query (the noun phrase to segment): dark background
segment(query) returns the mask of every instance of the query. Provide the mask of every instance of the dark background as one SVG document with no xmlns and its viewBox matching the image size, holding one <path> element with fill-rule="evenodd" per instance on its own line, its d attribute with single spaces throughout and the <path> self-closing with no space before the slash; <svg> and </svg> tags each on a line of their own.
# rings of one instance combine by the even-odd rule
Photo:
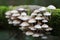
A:
<svg viewBox="0 0 60 40">
<path fill-rule="evenodd" d="M 57 7 L 58 8 L 60 8 L 60 0 L 0 0 L 0 5 L 6 5 L 4 6 L 13 5 L 36 5 L 47 6 L 52 4 L 53 5 Z"/>
</svg>

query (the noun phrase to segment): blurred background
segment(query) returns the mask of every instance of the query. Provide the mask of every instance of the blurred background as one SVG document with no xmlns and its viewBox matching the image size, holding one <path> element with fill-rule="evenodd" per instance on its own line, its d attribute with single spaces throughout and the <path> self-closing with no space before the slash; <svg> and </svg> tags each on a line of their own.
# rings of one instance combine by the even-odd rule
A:
<svg viewBox="0 0 60 40">
<path fill-rule="evenodd" d="M 53 15 L 52 18 L 51 18 L 52 20 L 50 20 L 49 25 L 51 25 L 54 29 L 51 33 L 53 33 L 51 34 L 52 36 L 51 35 L 52 39 L 51 40 L 60 40 L 59 38 L 60 38 L 60 9 L 59 8 L 60 8 L 60 0 L 0 0 L 0 40 L 9 40 L 10 39 L 10 40 L 16 40 L 14 39 L 14 36 L 12 36 L 12 38 L 9 38 L 11 33 L 9 34 L 9 31 L 13 30 L 12 32 L 15 32 L 15 33 L 18 31 L 19 31 L 20 33 L 16 33 L 21 36 L 21 34 L 22 34 L 21 31 L 15 28 L 13 26 L 8 24 L 7 19 L 5 18 L 5 14 L 3 14 L 10 9 L 9 6 L 20 6 L 20 5 L 39 5 L 39 6 L 48 6 L 48 5 L 53 5 L 59 9 L 57 10 L 55 12 L 53 12 Z M 23 39 L 23 37 L 22 38 L 21 37 L 19 37 L 20 38 L 20 40 L 22 40 Z M 34 40 L 31 38 L 27 40 Z M 57 38 L 55 39 L 55 38 Z M 14 30 L 13 29 L 14 29 Z M 17 37 L 17 36 L 16 36 Z M 24 39 L 25 40 L 25 39 Z"/>
</svg>

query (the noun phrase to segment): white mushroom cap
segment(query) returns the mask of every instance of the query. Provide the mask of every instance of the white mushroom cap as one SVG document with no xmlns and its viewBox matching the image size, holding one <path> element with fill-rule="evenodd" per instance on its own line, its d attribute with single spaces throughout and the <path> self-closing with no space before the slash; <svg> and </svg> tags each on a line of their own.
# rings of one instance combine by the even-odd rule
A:
<svg viewBox="0 0 60 40">
<path fill-rule="evenodd" d="M 40 37 L 43 39 L 47 39 L 49 37 L 45 36 Z"/>
<path fill-rule="evenodd" d="M 46 31 L 48 31 L 52 30 L 52 28 L 47 28 Z"/>
<path fill-rule="evenodd" d="M 40 24 L 38 24 L 34 26 L 35 28 L 40 29 L 42 28 Z"/>
<path fill-rule="evenodd" d="M 36 15 L 38 16 L 42 16 L 42 14 L 40 13 L 38 14 Z"/>
<path fill-rule="evenodd" d="M 18 13 L 18 11 L 16 10 L 13 10 L 9 12 L 13 13 Z"/>
<path fill-rule="evenodd" d="M 30 25 L 26 22 L 24 22 L 19 25 L 25 27 L 23 26 L 28 26 Z"/>
<path fill-rule="evenodd" d="M 43 28 L 47 28 L 50 27 L 46 24 L 43 24 L 42 27 Z"/>
<path fill-rule="evenodd" d="M 7 11 L 5 14 L 5 15 L 10 16 L 11 15 L 10 11 Z"/>
<path fill-rule="evenodd" d="M 15 13 L 11 15 L 14 16 L 20 16 L 20 14 L 18 12 L 17 14 Z"/>
<path fill-rule="evenodd" d="M 38 10 L 34 10 L 34 13 L 37 13 L 41 11 L 37 9 Z"/>
<path fill-rule="evenodd" d="M 10 16 L 5 16 L 6 18 L 10 18 Z"/>
<path fill-rule="evenodd" d="M 31 16 L 36 16 L 37 14 L 38 13 L 33 13 L 35 12 L 31 13 Z"/>
<path fill-rule="evenodd" d="M 24 30 L 25 28 L 26 27 L 21 27 L 23 26 L 19 27 L 19 29 Z"/>
<path fill-rule="evenodd" d="M 35 23 L 37 21 L 35 19 L 31 19 L 27 22 L 30 23 Z"/>
<path fill-rule="evenodd" d="M 26 16 L 28 14 L 26 12 L 22 12 L 21 15 L 22 16 Z"/>
<path fill-rule="evenodd" d="M 37 30 L 33 27 L 29 27 L 30 30 Z"/>
<path fill-rule="evenodd" d="M 51 9 L 56 9 L 56 7 L 52 5 L 50 5 L 46 8 Z"/>
<path fill-rule="evenodd" d="M 49 21 L 47 20 L 46 21 L 45 19 L 41 21 L 45 23 Z"/>
<path fill-rule="evenodd" d="M 13 22 L 12 21 L 8 21 L 8 24 L 13 24 Z"/>
<path fill-rule="evenodd" d="M 20 8 L 17 10 L 21 11 L 26 10 L 24 8 Z"/>
<path fill-rule="evenodd" d="M 45 11 L 44 16 L 51 16 L 51 13 L 50 12 L 46 12 Z"/>
<path fill-rule="evenodd" d="M 46 11 L 47 10 L 46 7 L 42 7 L 38 9 L 41 11 Z"/>
<path fill-rule="evenodd" d="M 36 33 L 31 36 L 35 37 L 39 37 L 41 35 L 37 33 Z"/>
<path fill-rule="evenodd" d="M 42 20 L 42 17 L 36 16 L 38 17 L 35 17 L 36 20 Z"/>
<path fill-rule="evenodd" d="M 16 18 L 14 17 L 10 17 L 11 20 L 14 20 Z"/>
<path fill-rule="evenodd" d="M 13 24 L 16 25 L 16 24 L 20 24 L 20 21 L 16 20 L 13 20 Z"/>
<path fill-rule="evenodd" d="M 27 36 L 35 34 L 32 32 L 28 31 L 25 33 Z"/>
</svg>

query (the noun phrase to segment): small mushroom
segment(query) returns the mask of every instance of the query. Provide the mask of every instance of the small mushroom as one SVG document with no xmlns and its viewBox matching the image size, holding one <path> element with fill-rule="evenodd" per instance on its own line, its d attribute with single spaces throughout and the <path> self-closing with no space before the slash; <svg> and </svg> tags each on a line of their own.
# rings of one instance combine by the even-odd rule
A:
<svg viewBox="0 0 60 40">
<path fill-rule="evenodd" d="M 27 16 L 27 13 L 25 12 L 21 12 L 21 16 Z"/>
<path fill-rule="evenodd" d="M 31 30 L 36 30 L 36 28 L 34 27 L 27 27 Z"/>
<path fill-rule="evenodd" d="M 42 17 L 36 16 L 38 17 L 35 17 L 36 20 L 42 20 Z"/>
<path fill-rule="evenodd" d="M 36 23 L 36 20 L 34 19 L 30 19 L 29 18 L 28 23 Z"/>
<path fill-rule="evenodd" d="M 38 24 L 34 26 L 35 28 L 40 29 L 42 28 L 40 24 Z"/>
<path fill-rule="evenodd" d="M 35 34 L 34 33 L 30 31 L 28 31 L 25 33 L 27 36 L 31 35 Z"/>
<path fill-rule="evenodd" d="M 12 24 L 14 23 L 10 20 L 9 22 L 8 20 L 8 24 Z"/>
<path fill-rule="evenodd" d="M 20 16 L 20 14 L 18 13 L 13 13 L 12 16 Z"/>
<path fill-rule="evenodd" d="M 47 31 L 51 31 L 53 29 L 49 27 L 50 28 L 44 29 Z"/>
<path fill-rule="evenodd" d="M 24 22 L 19 25 L 25 27 L 23 26 L 28 26 L 30 25 L 26 22 Z"/>
<path fill-rule="evenodd" d="M 10 11 L 8 11 L 4 14 L 7 16 L 10 16 L 11 15 Z"/>
<path fill-rule="evenodd" d="M 52 5 L 50 5 L 46 8 L 51 9 L 56 9 L 56 7 Z"/>
<path fill-rule="evenodd" d="M 48 9 L 45 7 L 41 7 L 40 6 L 39 11 L 46 11 Z"/>
<path fill-rule="evenodd" d="M 11 14 L 15 13 L 19 13 L 18 12 L 17 10 L 13 10 L 9 12 L 13 13 Z"/>
<path fill-rule="evenodd" d="M 49 21 L 45 19 L 41 21 L 44 23 L 47 23 Z"/>
<path fill-rule="evenodd" d="M 41 35 L 37 33 L 36 33 L 31 36 L 35 37 L 39 37 Z"/>
<path fill-rule="evenodd" d="M 46 12 L 42 15 L 47 16 L 51 16 L 51 13 L 50 12 Z"/>
<path fill-rule="evenodd" d="M 36 16 L 37 14 L 38 13 L 33 13 L 35 12 L 31 13 L 31 16 Z"/>
<path fill-rule="evenodd" d="M 38 14 L 36 15 L 38 16 L 42 16 L 42 14 L 40 13 Z"/>
<path fill-rule="evenodd" d="M 47 28 L 50 27 L 46 24 L 43 24 L 42 27 L 43 28 Z"/>
<path fill-rule="evenodd" d="M 13 20 L 13 25 L 21 24 L 19 23 L 21 22 L 17 20 Z"/>
</svg>

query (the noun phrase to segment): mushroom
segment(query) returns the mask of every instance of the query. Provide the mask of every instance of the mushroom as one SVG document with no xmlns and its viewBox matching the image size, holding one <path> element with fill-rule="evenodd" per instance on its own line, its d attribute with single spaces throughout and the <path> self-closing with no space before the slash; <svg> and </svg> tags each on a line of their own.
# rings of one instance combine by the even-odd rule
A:
<svg viewBox="0 0 60 40">
<path fill-rule="evenodd" d="M 43 39 L 47 39 L 49 37 L 45 36 L 40 37 Z"/>
<path fill-rule="evenodd" d="M 46 7 L 41 7 L 40 6 L 39 11 L 46 11 L 47 10 Z"/>
<path fill-rule="evenodd" d="M 44 29 L 47 31 L 51 31 L 53 29 L 49 27 L 50 28 Z"/>
<path fill-rule="evenodd" d="M 38 17 L 35 17 L 36 20 L 42 20 L 42 17 L 36 16 Z"/>
<path fill-rule="evenodd" d="M 32 26 L 28 27 L 30 30 L 36 30 L 36 28 L 34 27 L 30 27 Z"/>
<path fill-rule="evenodd" d="M 38 24 L 34 26 L 36 29 L 41 29 L 42 28 L 40 24 Z"/>
<path fill-rule="evenodd" d="M 25 12 L 21 12 L 21 16 L 27 16 L 27 13 Z"/>
<path fill-rule="evenodd" d="M 44 28 L 48 28 L 49 26 L 46 24 L 44 24 L 40 27 Z"/>
<path fill-rule="evenodd" d="M 21 21 L 16 20 L 13 20 L 13 24 L 14 26 L 21 23 L 19 22 Z"/>
<path fill-rule="evenodd" d="M 31 16 L 36 16 L 37 14 L 38 13 L 33 13 L 35 12 L 31 13 Z"/>
<path fill-rule="evenodd" d="M 9 22 L 8 20 L 8 24 L 12 24 L 14 23 L 10 20 Z"/>
<path fill-rule="evenodd" d="M 10 18 L 10 16 L 5 16 L 5 18 Z"/>
<path fill-rule="evenodd" d="M 30 31 L 28 31 L 25 33 L 27 36 L 31 35 L 35 34 L 34 33 Z"/>
<path fill-rule="evenodd" d="M 40 13 L 38 14 L 36 15 L 38 16 L 42 16 L 42 14 Z"/>
<path fill-rule="evenodd" d="M 49 21 L 45 19 L 41 21 L 43 22 L 44 23 L 48 22 Z"/>
<path fill-rule="evenodd" d="M 46 8 L 51 9 L 56 9 L 56 7 L 52 5 L 50 5 Z"/>
<path fill-rule="evenodd" d="M 18 28 L 21 30 L 24 30 L 26 28 L 22 26 Z"/>
<path fill-rule="evenodd" d="M 19 25 L 25 27 L 23 26 L 28 26 L 30 25 L 26 22 L 24 22 Z"/>
<path fill-rule="evenodd" d="M 41 35 L 37 33 L 36 33 L 31 36 L 35 37 L 39 37 Z"/>
<path fill-rule="evenodd" d="M 4 14 L 7 16 L 10 16 L 11 15 L 10 11 L 8 11 Z"/>
<path fill-rule="evenodd" d="M 19 13 L 18 12 L 17 10 L 13 10 L 9 12 L 13 13 L 11 14 L 15 13 Z"/>
<path fill-rule="evenodd" d="M 20 16 L 20 14 L 18 13 L 13 13 L 12 16 Z"/>
<path fill-rule="evenodd" d="M 24 11 L 26 9 L 22 8 L 20 8 L 16 10 L 20 11 Z"/>
<path fill-rule="evenodd" d="M 29 18 L 28 23 L 36 23 L 36 20 L 34 19 L 30 19 Z"/>
<path fill-rule="evenodd" d="M 37 9 L 32 12 L 37 13 L 41 11 Z"/>
<path fill-rule="evenodd" d="M 51 16 L 51 13 L 50 12 L 46 12 L 42 15 L 47 16 Z"/>
</svg>

